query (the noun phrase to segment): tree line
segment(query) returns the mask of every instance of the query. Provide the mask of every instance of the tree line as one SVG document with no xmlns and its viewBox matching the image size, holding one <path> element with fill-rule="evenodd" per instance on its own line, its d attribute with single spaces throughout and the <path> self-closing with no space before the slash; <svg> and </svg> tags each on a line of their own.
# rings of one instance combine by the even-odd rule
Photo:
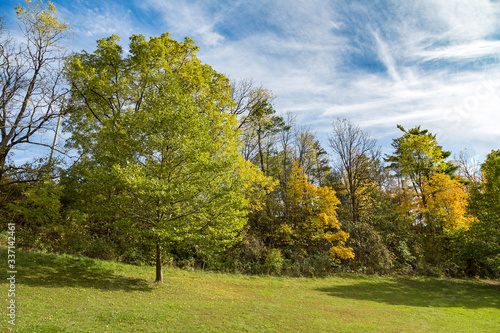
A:
<svg viewBox="0 0 500 333">
<path fill-rule="evenodd" d="M 7 231 L 7 222 L 16 222 L 18 246 L 54 252 L 79 254 L 91 257 L 156 266 L 156 281 L 162 281 L 163 264 L 255 274 L 261 273 L 315 276 L 339 272 L 419 274 L 437 276 L 500 277 L 500 150 L 492 151 L 479 167 L 464 151 L 456 158 L 438 144 L 435 135 L 419 126 L 407 129 L 399 125 L 400 137 L 393 139 L 391 154 L 383 156 L 374 138 L 347 119 L 333 119 L 326 148 L 322 146 L 312 129 L 297 124 L 293 113 L 280 114 L 275 110 L 273 93 L 249 80 L 230 80 L 196 58 L 197 47 L 191 38 L 176 42 L 167 33 L 157 37 L 131 36 L 125 52 L 117 35 L 98 40 L 94 52 L 83 51 L 67 55 L 61 42 L 68 36 L 68 25 L 59 21 L 53 4 L 30 3 L 16 9 L 24 40 L 15 40 L 1 27 L 0 178 L 2 229 Z M 76 159 L 46 157 L 20 166 L 12 161 L 14 149 L 39 145 L 76 154 Z M 67 137 L 64 148 L 44 142 L 44 132 L 55 128 L 57 119 L 61 119 Z"/>
</svg>

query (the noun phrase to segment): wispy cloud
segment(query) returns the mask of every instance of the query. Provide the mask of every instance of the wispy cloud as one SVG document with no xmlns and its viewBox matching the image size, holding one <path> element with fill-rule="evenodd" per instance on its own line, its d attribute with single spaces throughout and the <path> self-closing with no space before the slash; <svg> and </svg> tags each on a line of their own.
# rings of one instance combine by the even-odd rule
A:
<svg viewBox="0 0 500 333">
<path fill-rule="evenodd" d="M 119 2 L 112 1 L 102 2 L 79 1 L 65 2 L 60 5 L 56 5 L 61 17 L 65 17 L 74 30 L 75 38 L 71 46 L 78 51 L 82 49 L 91 50 L 95 47 L 95 41 L 101 38 L 108 37 L 112 35 L 118 35 L 126 42 L 127 38 L 134 33 L 138 33 L 133 11 L 129 8 L 125 7 Z"/>
<path fill-rule="evenodd" d="M 370 2 L 358 0 L 326 1 L 322 0 L 226 1 L 206 0 L 136 0 L 99 2 L 91 0 L 77 0 L 70 3 L 54 1 L 76 28 L 79 45 L 90 45 L 92 50 L 96 38 L 115 33 L 125 38 L 134 33 L 157 35 L 169 31 L 176 40 L 191 36 L 200 47 L 199 57 L 218 71 L 236 79 L 251 78 L 274 92 L 276 109 L 282 112 L 293 111 L 298 117 L 298 121 L 311 125 L 325 141 L 330 122 L 336 117 L 347 118 L 359 124 L 387 146 L 397 133 L 396 123 L 408 127 L 420 125 L 437 134 L 445 148 L 455 151 L 468 147 L 483 155 L 497 146 L 500 139 L 499 123 L 500 95 L 500 2 L 485 0 L 460 0 L 384 1 Z"/>
<path fill-rule="evenodd" d="M 468 60 L 479 59 L 485 57 L 497 57 L 500 52 L 500 41 L 496 40 L 486 40 L 475 40 L 461 44 L 456 44 L 445 47 L 439 47 L 432 50 L 423 50 L 416 55 L 426 61 L 439 60 Z"/>
<path fill-rule="evenodd" d="M 371 29 L 374 38 L 376 42 L 378 54 L 380 59 L 383 63 L 387 69 L 388 73 L 393 80 L 397 82 L 401 82 L 401 79 L 396 69 L 395 62 L 386 44 L 380 37 L 377 31 Z"/>
<path fill-rule="evenodd" d="M 238 8 L 239 4 L 243 1 L 236 1 L 220 7 L 216 1 L 189 1 L 185 0 L 177 1 L 147 0 L 142 0 L 136 4 L 144 10 L 154 10 L 159 12 L 164 23 L 167 24 L 173 34 L 188 36 L 197 40 L 199 44 L 207 46 L 215 46 L 221 44 L 225 37 L 216 31 L 215 26 L 234 10 Z"/>
</svg>

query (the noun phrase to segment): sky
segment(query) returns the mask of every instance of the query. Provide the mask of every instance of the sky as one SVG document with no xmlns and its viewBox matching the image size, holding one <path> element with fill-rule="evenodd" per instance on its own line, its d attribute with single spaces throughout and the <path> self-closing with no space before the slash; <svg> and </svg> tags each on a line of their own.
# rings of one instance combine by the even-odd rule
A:
<svg viewBox="0 0 500 333">
<path fill-rule="evenodd" d="M 440 145 L 456 154 L 465 149 L 474 150 L 481 161 L 492 149 L 500 149 L 500 1 L 478 0 L 353 1 L 349 0 L 230 0 L 108 0 L 55 0 L 55 5 L 61 16 L 72 25 L 75 35 L 69 46 L 75 51 L 94 51 L 96 39 L 118 34 L 125 48 L 132 33 L 156 36 L 168 31 L 176 41 L 191 37 L 200 48 L 197 56 L 205 63 L 234 80 L 250 79 L 273 92 L 275 108 L 279 114 L 295 113 L 299 125 L 309 126 L 327 150 L 331 122 L 337 118 L 344 118 L 359 126 L 377 140 L 384 153 L 392 153 L 391 141 L 403 134 L 396 125 L 408 128 L 420 126 L 436 135 Z M 0 15 L 15 28 L 15 7 L 21 1 L 3 0 L 0 4 Z"/>
</svg>

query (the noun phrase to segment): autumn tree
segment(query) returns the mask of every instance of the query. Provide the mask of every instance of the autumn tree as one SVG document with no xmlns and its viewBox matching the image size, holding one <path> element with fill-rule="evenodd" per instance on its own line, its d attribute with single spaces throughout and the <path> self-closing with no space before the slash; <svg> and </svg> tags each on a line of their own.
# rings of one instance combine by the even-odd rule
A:
<svg viewBox="0 0 500 333">
<path fill-rule="evenodd" d="M 438 228 L 445 228 L 449 230 L 468 229 L 473 220 L 466 214 L 466 209 L 468 198 L 468 192 L 466 187 L 463 183 L 460 178 L 452 178 L 447 175 L 439 173 L 434 173 L 430 178 L 426 186 L 429 197 L 427 200 L 427 209 L 430 219 L 429 223 L 437 223 Z"/>
<path fill-rule="evenodd" d="M 400 177 L 402 181 L 408 180 L 412 189 L 416 195 L 423 210 L 427 209 L 429 194 L 427 185 L 434 173 L 441 173 L 447 175 L 452 175 L 459 168 L 451 163 L 445 161 L 452 153 L 448 151 L 444 151 L 437 143 L 436 136 L 428 132 L 428 130 L 421 130 L 419 125 L 409 130 L 404 129 L 400 124 L 398 128 L 404 133 L 401 137 L 394 139 L 392 145 L 394 149 L 393 155 L 387 156 L 385 161 L 390 163 L 389 167 L 394 171 L 396 177 Z M 417 218 L 422 219 L 424 215 L 421 215 Z"/>
<path fill-rule="evenodd" d="M 258 162 L 263 173 L 267 175 L 269 174 L 269 160 L 271 153 L 271 149 L 275 143 L 274 136 L 285 125 L 282 116 L 277 116 L 273 106 L 268 99 L 263 99 L 253 106 L 253 110 L 251 112 L 250 128 L 254 131 L 256 139 Z"/>
<path fill-rule="evenodd" d="M 333 225 L 325 224 L 317 217 L 321 209 L 326 209 L 327 204 L 320 206 L 318 202 L 330 201 L 332 211 L 328 212 L 337 219 L 335 210 L 338 203 L 335 192 L 331 188 L 323 186 L 330 171 L 327 155 L 314 134 L 305 127 L 295 126 L 293 114 L 287 114 L 283 122 L 269 122 L 273 125 L 267 129 L 267 137 L 274 140 L 267 140 L 263 150 L 263 165 L 258 152 L 252 160 L 256 166 L 264 166 L 264 170 L 268 176 L 279 182 L 274 186 L 274 190 L 263 197 L 262 210 L 252 212 L 249 217 L 247 243 L 262 244 L 254 248 L 264 248 L 268 251 L 278 250 L 297 265 L 305 264 L 305 254 L 309 255 L 327 253 L 329 242 L 325 239 L 327 231 L 339 231 Z M 347 232 L 344 239 L 339 238 L 330 242 L 342 248 L 347 238 Z M 271 120 L 274 113 L 270 113 L 266 120 Z M 323 201 L 318 198 L 324 195 Z"/>
<path fill-rule="evenodd" d="M 240 132 L 240 139 L 242 142 L 242 154 L 246 160 L 252 161 L 256 160 L 260 165 L 261 170 L 264 172 L 266 168 L 265 163 L 266 153 L 273 144 L 273 135 L 277 130 L 276 124 L 282 124 L 282 118 L 275 115 L 275 110 L 273 109 L 272 102 L 275 98 L 271 91 L 255 85 L 252 80 L 242 80 L 238 81 L 231 81 L 231 98 L 233 103 L 228 112 L 236 116 L 237 122 L 236 126 Z"/>
<path fill-rule="evenodd" d="M 318 187 L 309 182 L 303 168 L 299 167 L 298 161 L 294 161 L 292 170 L 288 197 L 290 202 L 290 213 L 288 217 L 281 226 L 281 232 L 287 235 L 290 243 L 293 245 L 305 248 L 321 240 L 325 240 L 334 244 L 330 249 L 330 255 L 334 261 L 345 259 L 353 258 L 354 255 L 351 248 L 345 247 L 345 243 L 350 234 L 340 230 L 341 225 L 337 218 L 336 209 L 340 202 L 335 195 L 335 191 L 331 188 L 326 186 Z"/>
<path fill-rule="evenodd" d="M 253 81 L 249 80 L 231 81 L 231 97 L 233 104 L 228 112 L 236 116 L 237 122 L 237 127 L 240 131 L 240 138 L 242 142 L 242 154 L 245 159 L 253 162 L 260 167 L 261 171 L 267 174 L 269 173 L 268 167 L 271 150 L 276 140 L 276 134 L 285 126 L 283 118 L 277 115 L 272 103 L 275 98 L 271 91 L 254 85 Z"/>
<path fill-rule="evenodd" d="M 16 7 L 17 18 L 22 35 L 22 40 L 15 39 L 2 28 L 0 30 L 0 80 L 2 88 L 0 94 L 0 182 L 8 174 L 14 175 L 23 170 L 9 159 L 13 150 L 28 145 L 36 145 L 50 147 L 50 145 L 42 140 L 40 134 L 54 127 L 53 120 L 61 114 L 61 107 L 66 90 L 62 83 L 62 67 L 65 56 L 63 43 L 68 36 L 68 26 L 57 18 L 57 10 L 52 3 L 45 4 L 28 1 L 25 7 L 20 6 Z"/>
<path fill-rule="evenodd" d="M 461 231 L 467 230 L 472 222 L 465 209 L 468 195 L 468 190 L 462 178 L 453 175 L 459 167 L 446 160 L 452 153 L 443 149 L 436 140 L 436 136 L 418 126 L 407 130 L 398 124 L 398 128 L 404 133 L 401 137 L 394 139 L 392 144 L 394 151 L 392 155 L 385 157 L 394 178 L 398 179 L 399 189 L 396 193 L 399 204 L 396 209 L 406 221 L 409 227 L 407 239 L 412 239 L 415 248 L 420 248 L 422 261 L 420 265 L 442 266 L 447 265 L 453 255 L 454 237 Z"/>
<path fill-rule="evenodd" d="M 99 40 L 97 50 L 92 53 L 83 52 L 74 55 L 68 65 L 67 76 L 71 84 L 71 97 L 68 107 L 73 111 L 65 127 L 72 133 L 68 143 L 81 153 L 80 161 L 69 174 L 80 200 L 77 205 L 87 214 L 104 216 L 111 223 L 142 231 L 156 248 L 156 281 L 162 281 L 162 247 L 169 249 L 188 244 L 207 251 L 215 252 L 238 240 L 239 233 L 245 222 L 246 200 L 244 196 L 241 173 L 246 167 L 240 159 L 235 116 L 226 112 L 231 106 L 228 80 L 196 57 L 197 46 L 188 37 L 183 43 L 172 40 L 168 34 L 146 40 L 141 34 L 130 37 L 129 54 L 123 52 L 116 36 Z"/>
<path fill-rule="evenodd" d="M 323 185 L 326 178 L 330 171 L 328 155 L 324 148 L 321 145 L 319 141 L 309 128 L 304 127 L 300 127 L 295 130 L 295 137 L 296 157 L 299 167 L 302 168 L 305 173 L 308 177 L 309 181 L 319 186 Z"/>
<path fill-rule="evenodd" d="M 251 119 L 256 108 L 256 105 L 265 100 L 269 103 L 274 100 L 273 94 L 268 90 L 256 85 L 252 79 L 245 79 L 237 81 L 232 79 L 230 83 L 231 89 L 231 99 L 233 104 L 228 112 L 236 116 L 237 120 L 237 125 L 239 129 L 245 128 L 245 127 Z"/>
</svg>

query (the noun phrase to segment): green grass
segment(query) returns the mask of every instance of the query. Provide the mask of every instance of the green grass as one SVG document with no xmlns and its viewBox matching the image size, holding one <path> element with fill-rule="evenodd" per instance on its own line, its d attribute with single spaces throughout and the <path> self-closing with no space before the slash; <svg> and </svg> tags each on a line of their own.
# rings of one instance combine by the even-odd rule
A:
<svg viewBox="0 0 500 333">
<path fill-rule="evenodd" d="M 16 299 L 16 326 L 7 325 L 7 316 L 2 315 L 0 331 L 25 332 L 500 332 L 500 285 L 495 282 L 454 280 L 423 278 L 386 278 L 371 276 L 348 275 L 318 279 L 236 275 L 175 269 L 164 269 L 165 282 L 161 285 L 154 284 L 154 267 L 140 267 L 76 257 L 24 252 L 18 252 L 16 256 L 17 264 Z M 2 271 L 0 292 L 4 297 L 2 308 L 6 310 L 8 286 L 5 267 Z M 0 257 L 7 258 L 6 248 L 0 247 Z"/>
</svg>

